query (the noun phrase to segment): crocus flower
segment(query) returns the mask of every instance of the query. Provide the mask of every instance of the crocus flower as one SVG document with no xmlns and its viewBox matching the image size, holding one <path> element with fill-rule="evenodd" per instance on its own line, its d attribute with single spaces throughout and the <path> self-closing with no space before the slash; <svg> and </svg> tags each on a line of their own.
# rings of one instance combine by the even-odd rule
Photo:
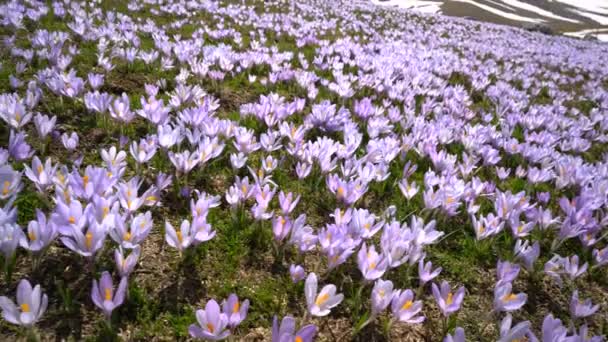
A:
<svg viewBox="0 0 608 342">
<path fill-rule="evenodd" d="M 447 281 L 442 281 L 440 289 L 434 282 L 432 285 L 432 289 L 434 297 L 439 307 L 442 312 L 446 317 L 455 312 L 459 310 L 463 300 L 465 292 L 465 287 L 460 287 L 454 294 L 452 291 Z"/>
<path fill-rule="evenodd" d="M 183 220 L 179 230 L 176 231 L 174 227 L 167 220 L 165 223 L 165 240 L 171 247 L 176 248 L 181 252 L 187 248 L 193 243 L 194 239 L 195 232 L 191 229 L 190 222 L 186 220 Z"/>
<path fill-rule="evenodd" d="M 514 311 L 520 309 L 525 303 L 527 299 L 527 295 L 523 293 L 515 294 L 512 293 L 512 284 L 509 282 L 498 282 L 495 288 L 494 293 L 494 310 L 499 311 L 507 311 L 505 312 Z"/>
<path fill-rule="evenodd" d="M 48 301 L 47 295 L 42 293 L 40 285 L 36 285 L 33 289 L 30 283 L 26 279 L 22 279 L 19 283 L 17 289 L 17 303 L 4 296 L 0 296 L 0 307 L 2 310 L 2 315 L 5 320 L 13 324 L 29 327 L 33 325 L 37 322 L 47 309 Z"/>
<path fill-rule="evenodd" d="M 112 278 L 109 272 L 104 271 L 101 276 L 99 283 L 95 278 L 93 281 L 91 297 L 95 305 L 102 310 L 107 319 L 110 319 L 113 310 L 123 304 L 127 288 L 127 277 L 122 277 L 115 292 Z"/>
<path fill-rule="evenodd" d="M 95 254 L 104 244 L 106 236 L 106 228 L 102 225 L 97 224 L 96 222 L 92 222 L 89 226 L 85 233 L 78 228 L 73 226 L 70 227 L 71 231 L 70 235 L 61 238 L 62 243 L 71 250 L 85 257 L 92 258 Z"/>
<path fill-rule="evenodd" d="M 289 215 L 293 210 L 299 201 L 300 200 L 300 196 L 298 195 L 294 200 L 293 198 L 293 194 L 290 192 L 286 194 L 282 191 L 279 194 L 279 204 L 281 208 L 283 215 Z"/>
<path fill-rule="evenodd" d="M 21 177 L 21 173 L 15 170 L 9 165 L 0 166 L 0 200 L 5 200 L 10 198 L 16 195 L 20 192 L 22 188 Z"/>
<path fill-rule="evenodd" d="M 52 162 L 50 158 L 47 159 L 43 165 L 40 160 L 36 155 L 32 160 L 32 168 L 30 168 L 26 165 L 24 165 L 25 173 L 29 180 L 34 183 L 39 192 L 43 192 L 52 184 L 52 180 L 57 166 L 53 167 Z"/>
<path fill-rule="evenodd" d="M 502 321 L 500 327 L 500 338 L 497 342 L 510 342 L 522 340 L 524 339 L 528 341 L 534 342 L 538 341 L 534 334 L 530 330 L 532 324 L 528 321 L 521 322 L 512 327 L 512 316 L 508 314 Z"/>
<path fill-rule="evenodd" d="M 226 329 L 228 322 L 228 318 L 225 314 L 220 312 L 220 307 L 215 300 L 212 299 L 206 303 L 205 310 L 200 309 L 196 311 L 196 317 L 198 324 L 194 324 L 190 325 L 188 330 L 191 336 L 196 338 L 216 341 L 224 339 L 230 335 L 230 330 Z"/>
<path fill-rule="evenodd" d="M 290 264 L 290 275 L 293 282 L 296 283 L 306 278 L 306 273 L 303 267 L 299 265 Z"/>
<path fill-rule="evenodd" d="M 284 317 L 281 321 L 280 326 L 276 315 L 273 319 L 272 334 L 272 342 L 285 342 L 289 341 L 306 342 L 312 342 L 317 332 L 317 327 L 313 324 L 306 325 L 296 332 L 296 322 L 294 318 L 289 316 Z"/>
<path fill-rule="evenodd" d="M 22 229 L 15 223 L 7 222 L 0 226 L 0 252 L 2 252 L 5 258 L 5 260 L 9 260 L 13 255 L 17 247 L 22 239 L 24 238 Z"/>
<path fill-rule="evenodd" d="M 119 246 L 114 252 L 115 263 L 119 274 L 122 277 L 128 277 L 132 272 L 137 264 L 140 255 L 141 247 L 137 245 L 125 259 L 123 248 Z"/>
<path fill-rule="evenodd" d="M 65 133 L 61 136 L 61 140 L 64 146 L 67 150 L 71 151 L 75 150 L 78 145 L 79 141 L 79 138 L 76 132 L 72 132 L 70 136 L 66 133 Z"/>
<path fill-rule="evenodd" d="M 514 281 L 517 277 L 519 273 L 520 269 L 519 265 L 511 263 L 507 261 L 503 262 L 499 260 L 497 264 L 497 282 L 510 282 Z"/>
<path fill-rule="evenodd" d="M 375 316 L 385 310 L 391 302 L 391 300 L 393 297 L 393 284 L 390 280 L 386 281 L 378 279 L 375 284 L 372 290 L 371 296 L 372 310 L 372 315 Z"/>
<path fill-rule="evenodd" d="M 573 318 L 582 318 L 587 317 L 592 315 L 599 309 L 599 305 L 593 305 L 591 298 L 584 301 L 579 301 L 578 292 L 577 290 L 574 290 L 570 303 L 570 313 Z"/>
<path fill-rule="evenodd" d="M 460 327 L 456 327 L 456 328 L 453 335 L 447 334 L 443 341 L 444 342 L 466 342 L 465 336 L 464 329 Z"/>
<path fill-rule="evenodd" d="M 307 278 L 305 284 L 305 293 L 309 312 L 314 316 L 322 317 L 328 315 L 331 309 L 341 303 L 344 298 L 343 294 L 336 294 L 336 286 L 332 284 L 325 285 L 321 291 L 317 294 L 318 279 L 315 273 L 310 273 Z"/>
<path fill-rule="evenodd" d="M 421 323 L 425 320 L 425 316 L 416 316 L 422 309 L 423 302 L 419 300 L 417 301 L 414 300 L 414 294 L 412 290 L 407 289 L 403 291 L 396 291 L 393 296 L 392 301 L 391 308 L 393 315 L 397 317 L 399 321 L 408 323 L 413 324 Z"/>
<path fill-rule="evenodd" d="M 23 234 L 20 243 L 22 247 L 33 252 L 38 252 L 49 246 L 52 241 L 56 238 L 58 233 L 53 222 L 51 221 L 47 221 L 45 214 L 37 208 L 36 211 L 36 220 L 29 221 L 27 234 Z"/>
<path fill-rule="evenodd" d="M 538 240 L 531 246 L 529 245 L 529 241 L 517 240 L 514 249 L 514 253 L 517 258 L 522 260 L 527 270 L 532 271 L 533 269 L 534 263 L 538 258 L 540 254 L 540 246 Z"/>
<path fill-rule="evenodd" d="M 11 157 L 18 161 L 21 161 L 30 158 L 34 153 L 30 146 L 25 139 L 27 136 L 25 133 L 21 132 L 16 133 L 12 130 L 11 130 L 9 138 L 8 152 Z"/>
<path fill-rule="evenodd" d="M 232 330 L 237 326 L 246 318 L 249 305 L 249 300 L 245 300 L 241 303 L 238 298 L 236 294 L 231 294 L 228 298 L 223 304 L 223 314 L 225 314 L 228 319 L 228 325 Z"/>
<path fill-rule="evenodd" d="M 435 277 L 439 275 L 442 270 L 442 269 L 443 268 L 439 267 L 434 270 L 432 270 L 432 262 L 430 262 L 430 261 L 426 263 L 424 262 L 424 258 L 423 258 L 419 260 L 419 263 L 418 267 L 420 282 L 420 286 L 423 286 L 428 282 L 435 278 Z"/>
<path fill-rule="evenodd" d="M 50 118 L 46 115 L 38 114 L 34 117 L 34 122 L 36 129 L 39 138 L 44 139 L 48 136 L 48 134 L 52 132 L 55 126 L 56 121 L 57 117 L 55 116 Z"/>
<path fill-rule="evenodd" d="M 373 245 L 368 249 L 365 242 L 358 253 L 357 258 L 358 266 L 364 277 L 368 281 L 377 279 L 381 277 L 385 272 L 387 268 L 388 264 L 387 259 L 377 253 Z"/>
</svg>

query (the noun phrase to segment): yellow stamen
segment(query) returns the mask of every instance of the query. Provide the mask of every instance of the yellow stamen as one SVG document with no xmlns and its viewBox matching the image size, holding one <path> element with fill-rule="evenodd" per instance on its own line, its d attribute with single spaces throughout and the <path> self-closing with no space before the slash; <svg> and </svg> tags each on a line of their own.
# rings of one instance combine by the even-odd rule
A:
<svg viewBox="0 0 608 342">
<path fill-rule="evenodd" d="M 370 223 L 366 223 L 364 226 L 365 229 L 369 231 L 371 226 L 371 224 Z"/>
<path fill-rule="evenodd" d="M 206 325 L 208 330 L 210 333 L 214 333 L 215 328 L 213 324 L 211 323 L 207 323 L 207 325 Z"/>
<path fill-rule="evenodd" d="M 285 225 L 286 221 L 285 218 L 281 218 L 281 225 Z"/>
<path fill-rule="evenodd" d="M 518 233 L 520 233 L 521 234 L 523 230 L 523 225 L 520 225 L 517 229 Z"/>
<path fill-rule="evenodd" d="M 183 239 L 183 237 L 181 231 L 176 231 L 176 235 L 179 243 L 181 244 Z"/>
<path fill-rule="evenodd" d="M 375 269 L 376 265 L 376 263 L 372 262 L 371 264 L 370 262 L 369 269 L 371 270 Z"/>
<path fill-rule="evenodd" d="M 328 293 L 324 293 L 326 294 L 319 295 L 314 303 L 318 306 L 319 306 L 325 303 L 329 298 L 329 294 Z"/>
<path fill-rule="evenodd" d="M 83 182 L 83 186 L 85 187 L 87 186 L 89 181 L 89 177 L 85 175 L 85 176 L 82 177 Z"/>
<path fill-rule="evenodd" d="M 68 222 L 71 224 L 75 224 L 76 221 L 74 216 L 70 216 L 68 219 Z"/>
<path fill-rule="evenodd" d="M 303 341 L 302 337 L 298 336 L 296 336 L 294 342 L 303 342 Z"/>
<path fill-rule="evenodd" d="M 240 305 L 238 301 L 236 301 L 235 304 L 234 304 L 232 309 L 233 313 L 238 313 L 240 308 Z"/>
<path fill-rule="evenodd" d="M 19 111 L 15 112 L 15 120 L 18 122 L 20 122 L 21 118 L 21 116 L 19 112 L 17 112 Z"/>
<path fill-rule="evenodd" d="M 506 303 L 514 300 L 518 297 L 517 296 L 511 293 L 512 294 L 508 294 L 504 296 L 503 295 L 502 301 Z"/>
<path fill-rule="evenodd" d="M 38 173 L 39 175 L 42 174 L 42 173 L 44 169 L 42 165 L 39 165 L 37 168 Z"/>
<path fill-rule="evenodd" d="M 87 232 L 87 234 L 85 236 L 86 239 L 85 244 L 87 248 L 88 249 L 90 250 L 92 246 L 92 244 L 93 234 L 91 232 Z"/>
<path fill-rule="evenodd" d="M 153 195 L 146 197 L 146 201 L 156 201 L 157 199 L 157 197 Z"/>
<path fill-rule="evenodd" d="M 111 289 L 107 288 L 105 290 L 105 300 L 110 301 L 112 300 L 111 291 Z"/>
<path fill-rule="evenodd" d="M 450 196 L 448 196 L 446 200 L 446 204 L 451 204 L 455 202 L 454 198 Z"/>
<path fill-rule="evenodd" d="M 407 301 L 406 301 L 402 307 L 402 310 L 407 310 L 411 308 L 413 304 L 414 303 L 410 300 L 409 300 Z"/>
<path fill-rule="evenodd" d="M 344 189 L 341 185 L 340 187 L 338 187 L 337 191 L 337 195 L 339 196 L 343 196 L 344 194 Z"/>
<path fill-rule="evenodd" d="M 125 234 L 123 236 L 123 240 L 128 241 L 130 241 L 132 237 L 132 234 L 129 232 L 125 232 Z"/>
<path fill-rule="evenodd" d="M 449 292 L 447 297 L 446 302 L 447 305 L 451 305 L 453 302 L 453 294 L 450 292 Z"/>
<path fill-rule="evenodd" d="M 29 305 L 26 303 L 24 303 L 20 305 L 21 309 L 22 312 L 25 313 L 29 313 L 30 311 Z"/>
<path fill-rule="evenodd" d="M 263 169 L 260 168 L 258 171 L 258 178 L 262 178 L 264 177 L 264 173 Z"/>
<path fill-rule="evenodd" d="M 9 188 L 11 184 L 11 182 L 9 181 L 4 181 L 3 186 L 2 194 L 5 195 L 7 195 L 9 192 Z"/>
<path fill-rule="evenodd" d="M 102 217 L 105 218 L 109 212 L 109 208 L 110 207 L 106 206 L 102 208 Z"/>
<path fill-rule="evenodd" d="M 28 236 L 30 240 L 31 241 L 35 241 L 37 237 L 34 231 L 30 231 L 28 232 Z"/>
<path fill-rule="evenodd" d="M 242 185 L 241 188 L 241 190 L 244 194 L 247 193 L 247 187 L 246 185 Z"/>
</svg>

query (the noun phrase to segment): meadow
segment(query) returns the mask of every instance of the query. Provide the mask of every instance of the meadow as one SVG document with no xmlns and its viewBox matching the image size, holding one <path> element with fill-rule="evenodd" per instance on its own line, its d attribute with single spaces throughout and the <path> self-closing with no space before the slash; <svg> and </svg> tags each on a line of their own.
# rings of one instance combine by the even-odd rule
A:
<svg viewBox="0 0 608 342">
<path fill-rule="evenodd" d="M 378 7 L 367 1 L 283 0 L 260 1 L 70 0 L 55 1 L 13 0 L 0 4 L 0 192 L 0 340 L 151 341 L 200 340 L 257 341 L 525 341 L 564 342 L 604 341 L 608 329 L 608 44 L 529 32 L 511 27 Z"/>
</svg>

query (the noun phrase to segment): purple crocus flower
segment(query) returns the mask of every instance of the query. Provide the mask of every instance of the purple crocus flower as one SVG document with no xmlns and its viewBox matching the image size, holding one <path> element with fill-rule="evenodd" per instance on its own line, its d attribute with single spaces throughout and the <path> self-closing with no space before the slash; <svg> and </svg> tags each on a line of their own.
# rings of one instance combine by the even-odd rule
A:
<svg viewBox="0 0 608 342">
<path fill-rule="evenodd" d="M 523 293 L 515 294 L 512 293 L 512 284 L 509 282 L 497 282 L 494 292 L 494 310 L 499 311 L 503 311 L 507 312 L 514 311 L 519 309 L 525 304 L 527 299 L 527 295 Z"/>
<path fill-rule="evenodd" d="M 502 321 L 500 327 L 500 338 L 497 342 L 508 342 L 517 341 L 521 339 L 524 339 L 531 342 L 537 342 L 538 340 L 535 336 L 531 331 L 531 323 L 528 321 L 521 322 L 512 327 L 512 316 L 509 313 Z"/>
<path fill-rule="evenodd" d="M 301 265 L 297 265 L 291 264 L 290 267 L 290 276 L 293 282 L 296 283 L 306 278 L 306 273 L 304 269 Z"/>
<path fill-rule="evenodd" d="M 439 307 L 442 312 L 446 317 L 455 312 L 459 310 L 464 298 L 465 288 L 461 287 L 454 293 L 451 288 L 447 281 L 443 281 L 440 288 L 434 283 L 432 283 L 432 289 L 434 297 Z"/>
<path fill-rule="evenodd" d="M 190 325 L 188 330 L 191 336 L 195 338 L 215 341 L 224 339 L 230 335 L 230 330 L 226 329 L 228 322 L 228 318 L 225 314 L 220 312 L 220 307 L 215 300 L 211 299 L 207 303 L 204 310 L 200 309 L 196 311 L 196 317 L 198 325 L 194 324 Z"/>
<path fill-rule="evenodd" d="M 432 270 L 432 262 L 430 262 L 430 261 L 426 263 L 424 262 L 424 258 L 423 258 L 419 260 L 419 263 L 418 267 L 420 282 L 420 286 L 424 286 L 425 284 L 433 279 L 439 275 L 443 268 L 439 267 L 434 270 Z"/>
<path fill-rule="evenodd" d="M 179 231 L 174 228 L 167 220 L 165 223 L 165 239 L 168 245 L 179 250 L 180 252 L 184 250 L 190 246 L 194 241 L 194 237 L 196 232 L 191 229 L 190 222 L 186 220 L 182 221 Z"/>
<path fill-rule="evenodd" d="M 591 298 L 583 301 L 579 301 L 578 290 L 574 290 L 570 303 L 570 313 L 572 318 L 582 318 L 587 317 L 592 315 L 599 309 L 599 305 L 593 305 Z"/>
<path fill-rule="evenodd" d="M 5 258 L 5 260 L 9 260 L 10 258 L 15 252 L 19 244 L 24 238 L 24 234 L 22 230 L 16 223 L 11 223 L 7 222 L 0 226 L 0 252 L 2 252 Z"/>
<path fill-rule="evenodd" d="M 104 271 L 101 276 L 99 283 L 95 278 L 93 281 L 91 297 L 95 305 L 102 310 L 107 319 L 110 320 L 111 316 L 113 310 L 123 304 L 125 298 L 128 282 L 127 277 L 122 277 L 116 290 L 114 289 L 112 277 L 108 271 Z"/>
<path fill-rule="evenodd" d="M 376 252 L 375 248 L 373 245 L 368 249 L 364 242 L 357 256 L 357 260 L 359 269 L 362 273 L 365 279 L 369 281 L 378 279 L 384 274 L 387 268 L 388 264 L 387 259 L 380 254 Z"/>
<path fill-rule="evenodd" d="M 288 215 L 292 212 L 299 201 L 300 200 L 300 196 L 298 195 L 294 200 L 293 198 L 294 194 L 290 192 L 286 194 L 282 191 L 279 194 L 279 204 L 282 211 L 283 215 Z"/>
<path fill-rule="evenodd" d="M 532 271 L 534 267 L 534 263 L 538 258 L 540 254 L 540 246 L 538 241 L 534 242 L 534 244 L 530 247 L 530 242 L 526 240 L 517 240 L 514 249 L 514 253 L 517 258 L 522 260 L 527 270 Z"/>
<path fill-rule="evenodd" d="M 132 272 L 137 264 L 140 255 L 141 247 L 137 245 L 125 259 L 123 248 L 119 246 L 114 252 L 115 263 L 119 274 L 122 277 L 128 277 Z"/>
<path fill-rule="evenodd" d="M 384 311 L 388 306 L 390 304 L 393 297 L 393 283 L 389 280 L 385 281 L 379 278 L 375 283 L 371 295 L 371 300 L 372 316 L 375 316 Z"/>
<path fill-rule="evenodd" d="M 245 300 L 241 303 L 238 298 L 236 294 L 231 294 L 228 298 L 223 304 L 223 314 L 225 314 L 228 319 L 228 325 L 232 330 L 237 326 L 246 318 L 249 306 L 249 300 Z"/>
<path fill-rule="evenodd" d="M 78 228 L 71 225 L 71 234 L 61 238 L 62 243 L 71 250 L 81 255 L 89 258 L 93 258 L 96 252 L 103 247 L 106 236 L 106 228 L 102 225 L 100 225 L 92 221 L 85 233 Z"/>
<path fill-rule="evenodd" d="M 34 117 L 34 122 L 36 129 L 37 135 L 38 133 L 39 138 L 44 139 L 52 132 L 55 126 L 56 121 L 57 117 L 55 116 L 50 118 L 46 115 L 38 114 Z"/>
<path fill-rule="evenodd" d="M 414 294 L 412 290 L 409 289 L 402 291 L 398 290 L 394 292 L 391 305 L 391 309 L 394 316 L 396 316 L 399 321 L 408 323 L 413 324 L 421 323 L 425 320 L 425 316 L 417 316 L 422 309 L 423 302 L 419 300 L 417 301 L 414 300 Z"/>
<path fill-rule="evenodd" d="M 506 261 L 503 262 L 499 260 L 497 264 L 497 282 L 511 282 L 516 279 L 518 275 L 520 270 L 520 266 Z"/>
<path fill-rule="evenodd" d="M 444 342 L 466 342 L 465 336 L 464 329 L 460 327 L 456 327 L 456 328 L 453 335 L 447 334 L 443 341 Z"/>
<path fill-rule="evenodd" d="M 30 158 L 34 153 L 30 146 L 25 139 L 28 136 L 22 132 L 15 133 L 12 129 L 9 137 L 9 142 L 8 149 L 9 155 L 17 161 L 21 161 Z"/>
<path fill-rule="evenodd" d="M 76 149 L 79 143 L 79 138 L 77 133 L 76 132 L 72 132 L 69 136 L 68 133 L 64 133 L 61 137 L 61 140 L 64 146 L 68 151 L 72 151 Z"/>
<path fill-rule="evenodd" d="M 47 221 L 45 214 L 37 208 L 36 211 L 36 220 L 29 221 L 27 234 L 23 234 L 20 243 L 22 247 L 33 252 L 38 252 L 49 246 L 57 236 L 58 233 L 53 222 L 51 221 Z"/>
<path fill-rule="evenodd" d="M 17 289 L 17 301 L 16 303 L 5 296 L 0 296 L 0 306 L 3 318 L 10 323 L 29 327 L 33 325 L 37 322 L 47 309 L 48 301 L 47 295 L 42 293 L 40 285 L 36 285 L 33 289 L 28 280 L 22 279 L 19 283 Z"/>
<path fill-rule="evenodd" d="M 279 325 L 278 317 L 274 315 L 272 330 L 272 342 L 284 342 L 288 341 L 301 342 L 312 342 L 317 332 L 317 327 L 313 324 L 306 325 L 296 332 L 296 322 L 294 318 L 289 316 L 284 317 Z"/>
<path fill-rule="evenodd" d="M 336 294 L 336 286 L 332 284 L 325 285 L 321 291 L 317 294 L 317 289 L 318 283 L 316 273 L 310 273 L 307 278 L 305 284 L 305 294 L 309 312 L 314 316 L 320 317 L 328 315 L 331 309 L 341 303 L 344 298 L 344 294 Z"/>
</svg>

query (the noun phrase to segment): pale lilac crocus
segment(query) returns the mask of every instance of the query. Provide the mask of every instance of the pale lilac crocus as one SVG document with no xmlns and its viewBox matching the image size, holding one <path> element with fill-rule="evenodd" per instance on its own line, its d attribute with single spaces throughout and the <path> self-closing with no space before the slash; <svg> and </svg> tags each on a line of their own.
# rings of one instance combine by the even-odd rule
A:
<svg viewBox="0 0 608 342">
<path fill-rule="evenodd" d="M 296 283 L 306 278 L 306 273 L 304 269 L 301 265 L 297 265 L 291 264 L 290 267 L 290 276 L 293 282 Z"/>
<path fill-rule="evenodd" d="M 464 298 L 465 291 L 465 287 L 460 287 L 456 292 L 452 292 L 451 288 L 447 281 L 443 281 L 439 288 L 434 282 L 432 285 L 432 289 L 434 297 L 438 305 L 444 316 L 448 316 L 453 313 L 459 310 Z"/>
<path fill-rule="evenodd" d="M 306 325 L 296 332 L 296 322 L 293 317 L 287 316 L 282 319 L 280 325 L 279 324 L 277 316 L 274 316 L 272 330 L 272 342 L 312 342 L 317 332 L 317 327 L 313 324 Z"/>
<path fill-rule="evenodd" d="M 423 258 L 419 260 L 418 270 L 419 272 L 419 278 L 420 286 L 424 286 L 426 283 L 432 280 L 439 275 L 443 268 L 439 267 L 434 270 L 432 270 L 432 262 L 424 262 L 424 258 Z"/>
<path fill-rule="evenodd" d="M 332 284 L 325 285 L 317 295 L 318 281 L 315 273 L 310 273 L 307 278 L 305 284 L 305 294 L 309 312 L 314 316 L 320 317 L 328 315 L 330 313 L 331 309 L 340 304 L 344 298 L 344 294 L 336 294 L 336 286 Z"/>
<path fill-rule="evenodd" d="M 104 271 L 101 276 L 99 283 L 95 278 L 93 281 L 91 297 L 94 304 L 102 310 L 107 320 L 110 320 L 112 311 L 124 303 L 128 282 L 126 277 L 122 277 L 115 291 L 112 278 L 109 272 Z"/>
<path fill-rule="evenodd" d="M 498 342 L 510 342 L 522 340 L 524 339 L 531 342 L 535 342 L 538 341 L 534 334 L 530 330 L 532 324 L 528 321 L 521 322 L 512 327 L 512 316 L 508 314 L 502 321 L 500 325 L 500 337 Z"/>
<path fill-rule="evenodd" d="M 358 266 L 365 279 L 369 281 L 378 279 L 384 274 L 387 268 L 388 264 L 387 259 L 380 254 L 376 252 L 375 248 L 373 245 L 368 249 L 365 242 L 358 253 L 357 258 Z"/>
<path fill-rule="evenodd" d="M 182 222 L 179 230 L 176 230 L 169 222 L 165 222 L 165 239 L 168 245 L 179 250 L 181 252 L 190 246 L 194 242 L 194 238 L 195 232 L 192 231 L 191 226 L 189 221 L 185 220 Z"/>
<path fill-rule="evenodd" d="M 76 132 L 72 132 L 69 136 L 68 133 L 64 133 L 61 137 L 61 142 L 62 140 L 63 145 L 68 151 L 72 151 L 76 149 L 79 143 L 79 138 Z"/>
<path fill-rule="evenodd" d="M 125 257 L 123 248 L 119 246 L 114 252 L 114 256 L 116 268 L 118 272 L 121 277 L 128 277 L 133 271 L 137 263 L 140 256 L 141 248 L 140 246 L 135 246 L 131 251 L 128 256 Z"/>
<path fill-rule="evenodd" d="M 196 311 L 197 324 L 190 325 L 188 330 L 190 335 L 194 338 L 210 340 L 215 341 L 227 338 L 230 334 L 230 330 L 226 329 L 228 322 L 228 318 L 225 313 L 220 312 L 220 307 L 215 300 L 211 299 L 207 303 L 204 310 L 200 309 Z"/>
<path fill-rule="evenodd" d="M 22 235 L 20 242 L 21 247 L 33 252 L 40 252 L 50 245 L 58 235 L 57 229 L 52 221 L 47 221 L 46 215 L 38 209 L 36 209 L 36 220 L 29 221 L 27 233 Z"/>
<path fill-rule="evenodd" d="M 516 294 L 512 293 L 512 284 L 509 282 L 500 282 L 496 284 L 494 292 L 494 310 L 499 311 L 503 311 L 507 312 L 514 311 L 519 309 L 525 304 L 527 299 L 527 295 L 523 293 Z"/>
<path fill-rule="evenodd" d="M 247 299 L 241 302 L 236 294 L 231 294 L 228 298 L 223 304 L 223 314 L 225 314 L 228 320 L 228 325 L 232 330 L 236 327 L 246 318 L 249 306 L 249 300 Z"/>
<path fill-rule="evenodd" d="M 425 320 L 425 316 L 417 316 L 422 309 L 423 304 L 421 300 L 414 300 L 414 292 L 409 289 L 402 291 L 396 291 L 393 295 L 391 306 L 391 310 L 393 314 L 399 321 L 408 323 L 413 324 L 421 323 Z"/>
<path fill-rule="evenodd" d="M 587 299 L 583 301 L 579 301 L 578 290 L 574 290 L 570 303 L 570 313 L 573 318 L 582 318 L 590 316 L 594 314 L 599 309 L 599 305 L 593 305 L 591 299 Z"/>
<path fill-rule="evenodd" d="M 40 285 L 36 285 L 33 289 L 28 280 L 22 278 L 17 287 L 16 303 L 5 296 L 0 296 L 0 307 L 2 310 L 2 315 L 5 320 L 10 323 L 27 327 L 31 327 L 37 322 L 47 309 L 48 303 L 48 299 L 47 295 L 42 293 Z"/>
<path fill-rule="evenodd" d="M 453 335 L 447 334 L 443 341 L 444 342 L 466 342 L 465 336 L 464 329 L 460 327 L 456 327 L 456 328 Z"/>
<path fill-rule="evenodd" d="M 519 274 L 520 268 L 519 264 L 514 264 L 507 261 L 503 262 L 499 260 L 497 264 L 497 282 L 511 282 L 515 280 Z"/>
<path fill-rule="evenodd" d="M 393 297 L 393 283 L 389 280 L 385 281 L 379 278 L 375 283 L 371 295 L 371 300 L 372 316 L 375 316 L 384 311 L 388 306 L 390 304 Z"/>
</svg>

